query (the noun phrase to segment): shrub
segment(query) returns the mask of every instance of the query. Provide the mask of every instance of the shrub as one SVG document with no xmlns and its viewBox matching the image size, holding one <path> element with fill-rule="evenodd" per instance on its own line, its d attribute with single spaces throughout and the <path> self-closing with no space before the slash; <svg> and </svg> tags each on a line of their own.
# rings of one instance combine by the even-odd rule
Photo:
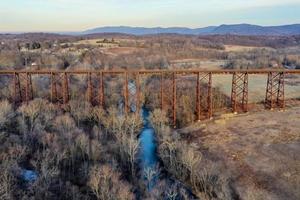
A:
<svg viewBox="0 0 300 200">
<path fill-rule="evenodd" d="M 16 181 L 11 173 L 8 169 L 9 169 L 9 166 L 7 166 L 4 164 L 3 163 L 0 167 L 1 172 L 0 175 L 0 199 L 3 200 L 8 200 L 12 199 L 14 190 L 14 186 L 16 182 Z"/>
<path fill-rule="evenodd" d="M 163 129 L 168 123 L 169 122 L 166 112 L 164 110 L 156 109 L 150 114 L 149 120 L 150 118 L 151 123 L 156 131 L 156 132 L 160 133 Z"/>
<path fill-rule="evenodd" d="M 66 115 L 57 116 L 54 121 L 53 125 L 58 132 L 64 134 L 62 133 L 67 133 L 72 131 L 76 129 L 76 125 L 73 118 L 68 115 L 70 114 L 64 114 Z"/>
<path fill-rule="evenodd" d="M 0 104 L 0 130 L 4 128 L 10 121 L 14 116 L 14 112 L 10 103 L 6 100 L 5 101 L 1 101 Z"/>
<path fill-rule="evenodd" d="M 85 101 L 75 100 L 71 100 L 69 103 L 70 113 L 71 115 L 75 120 L 77 124 L 77 126 L 79 126 L 81 122 L 92 119 L 92 108 L 90 103 Z"/>
<path fill-rule="evenodd" d="M 104 165 L 102 166 L 95 166 L 91 169 L 88 184 L 92 191 L 98 199 L 103 200 L 130 200 L 134 199 L 133 193 L 132 193 L 130 188 L 127 184 L 120 180 L 120 174 L 112 169 L 110 166 Z"/>
<path fill-rule="evenodd" d="M 194 122 L 195 119 L 195 115 L 193 99 L 190 96 L 186 95 L 181 95 L 179 99 L 179 104 L 177 114 L 177 119 L 179 123 L 179 126 L 185 126 L 190 124 L 190 123 Z"/>
<path fill-rule="evenodd" d="M 30 101 L 27 106 L 27 104 L 23 104 L 20 108 L 19 106 L 18 112 L 20 116 L 19 121 L 21 126 L 21 130 L 23 133 L 27 132 L 32 133 L 36 130 L 40 131 L 46 129 L 44 128 L 49 128 L 50 125 L 57 113 L 57 111 L 56 107 L 48 102 L 48 101 L 40 99 L 36 99 L 32 101 Z"/>
</svg>

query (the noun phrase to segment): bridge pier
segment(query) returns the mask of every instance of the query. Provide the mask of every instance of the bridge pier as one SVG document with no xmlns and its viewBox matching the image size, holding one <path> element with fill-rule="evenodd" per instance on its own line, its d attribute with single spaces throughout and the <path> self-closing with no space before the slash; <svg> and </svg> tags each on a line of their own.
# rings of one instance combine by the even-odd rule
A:
<svg viewBox="0 0 300 200">
<path fill-rule="evenodd" d="M 137 72 L 135 77 L 136 87 L 136 114 L 139 115 L 140 111 L 140 76 L 139 72 Z"/>
<path fill-rule="evenodd" d="M 56 75 L 53 73 L 52 72 L 50 76 L 51 82 L 51 86 L 50 99 L 52 103 L 55 103 L 57 99 L 57 90 Z"/>
<path fill-rule="evenodd" d="M 99 77 L 99 87 L 98 92 L 99 102 L 99 106 L 103 108 L 104 110 L 104 103 L 105 105 L 104 98 L 104 77 L 103 72 L 100 72 Z"/>
<path fill-rule="evenodd" d="M 200 83 L 201 81 L 200 76 L 200 72 L 198 72 L 197 75 L 197 79 L 196 94 L 196 106 L 197 120 L 200 121 L 201 119 L 201 98 L 200 93 L 201 95 Z"/>
<path fill-rule="evenodd" d="M 30 72 L 25 72 L 23 73 L 14 73 L 13 78 L 13 95 L 14 103 L 16 104 L 24 102 L 26 102 L 27 105 L 29 101 L 33 99 L 33 91 L 32 80 L 32 76 Z"/>
<path fill-rule="evenodd" d="M 125 76 L 124 95 L 124 110 L 126 116 L 128 113 L 128 74 L 126 71 L 124 75 Z"/>
<path fill-rule="evenodd" d="M 248 110 L 248 73 L 239 73 L 235 72 L 233 73 L 232 82 L 231 103 L 233 112 L 236 113 L 238 112 L 238 108 L 241 108 L 243 112 L 247 112 Z"/>
<path fill-rule="evenodd" d="M 92 105 L 94 105 L 93 90 L 92 77 L 91 73 L 88 73 L 87 76 L 87 83 L 88 81 L 87 86 L 87 101 Z"/>
<path fill-rule="evenodd" d="M 284 83 L 285 73 L 283 72 L 269 72 L 268 75 L 267 85 L 266 92 L 265 104 L 266 108 L 271 109 L 271 110 L 277 107 L 283 109 L 285 108 L 285 95 L 284 91 L 285 81 Z"/>
<path fill-rule="evenodd" d="M 212 74 L 210 71 L 209 75 L 208 84 L 208 93 L 207 97 L 208 111 L 208 118 L 211 119 L 212 119 L 213 113 L 213 104 L 212 89 Z"/>
<path fill-rule="evenodd" d="M 69 100 L 69 87 L 68 74 L 65 72 L 63 75 L 63 92 L 62 90 L 63 96 L 63 103 L 64 105 L 68 104 Z"/>
<path fill-rule="evenodd" d="M 164 108 L 164 105 L 163 104 L 164 100 L 163 95 L 164 95 L 163 84 L 163 73 L 160 73 L 160 102 L 161 100 L 160 105 L 161 103 L 160 107 L 161 105 L 161 110 L 165 109 Z"/>
<path fill-rule="evenodd" d="M 176 127 L 176 101 L 177 99 L 176 94 L 177 96 L 176 92 L 177 92 L 176 88 L 177 90 L 176 85 L 176 74 L 177 73 L 173 72 L 172 81 L 172 90 L 173 96 L 172 94 L 173 98 L 172 106 L 173 114 L 173 125 L 175 129 Z"/>
<path fill-rule="evenodd" d="M 209 119 L 211 119 L 213 115 L 213 105 L 212 86 L 212 73 L 205 73 L 205 74 L 198 72 L 197 74 L 196 93 L 196 116 L 198 122 L 199 120 L 200 122 L 202 113 L 201 110 L 201 93 L 202 95 L 205 91 L 203 92 L 202 93 L 201 84 L 202 82 L 206 82 L 202 85 L 205 85 L 206 92 L 206 107 L 205 109 L 206 113 L 206 117 Z"/>
</svg>

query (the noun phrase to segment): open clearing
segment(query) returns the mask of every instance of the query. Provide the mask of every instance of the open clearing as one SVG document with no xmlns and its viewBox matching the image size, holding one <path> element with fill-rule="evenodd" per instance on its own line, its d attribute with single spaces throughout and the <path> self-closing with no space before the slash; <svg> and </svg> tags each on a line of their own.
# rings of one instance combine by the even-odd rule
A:
<svg viewBox="0 0 300 200">
<path fill-rule="evenodd" d="M 225 51 L 231 52 L 235 52 L 248 51 L 258 49 L 269 49 L 269 50 L 273 48 L 265 47 L 258 47 L 248 46 L 232 45 L 225 45 Z"/>
<path fill-rule="evenodd" d="M 249 102 L 251 103 L 255 103 L 259 102 L 264 101 L 265 97 L 267 82 L 267 75 L 249 75 Z M 286 77 L 285 82 L 285 97 L 288 99 L 293 99 L 300 98 L 300 76 L 298 75 L 294 75 Z M 229 97 L 231 96 L 231 90 L 232 76 L 228 75 L 214 75 L 213 78 L 213 86 L 218 87 L 220 88 L 223 93 Z"/>
<path fill-rule="evenodd" d="M 187 140 L 199 146 L 199 151 L 203 152 L 203 157 L 218 165 L 223 171 L 219 173 L 226 173 L 233 180 L 233 186 L 242 199 L 251 200 L 255 199 L 290 200 L 296 200 L 300 199 L 300 121 L 300 107 L 287 109 L 285 112 L 273 111 L 264 111 L 257 113 L 250 113 L 243 115 L 239 115 L 227 114 L 205 125 L 200 123 L 191 127 L 180 130 L 181 135 Z"/>
</svg>

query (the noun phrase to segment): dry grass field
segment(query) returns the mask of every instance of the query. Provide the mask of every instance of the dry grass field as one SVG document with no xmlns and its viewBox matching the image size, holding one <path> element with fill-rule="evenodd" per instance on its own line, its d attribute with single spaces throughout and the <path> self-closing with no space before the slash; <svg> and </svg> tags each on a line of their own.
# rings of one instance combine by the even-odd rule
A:
<svg viewBox="0 0 300 200">
<path fill-rule="evenodd" d="M 233 186 L 243 200 L 258 200 L 262 199 L 279 200 L 296 200 L 300 199 L 300 159 L 299 155 L 300 147 L 300 107 L 295 107 L 289 109 L 284 112 L 276 111 L 264 111 L 257 113 L 250 113 L 243 115 L 226 114 L 215 120 L 207 124 L 199 123 L 198 126 L 194 125 L 180 131 L 181 135 L 188 141 L 199 146 L 199 149 L 207 160 L 212 160 L 217 165 L 221 166 L 221 173 L 228 174 L 232 178 Z"/>
<path fill-rule="evenodd" d="M 273 48 L 265 47 L 260 47 L 248 46 L 232 45 L 225 45 L 225 51 L 230 52 L 235 52 L 248 51 L 258 49 L 267 49 L 271 50 Z"/>
<path fill-rule="evenodd" d="M 264 101 L 265 97 L 266 88 L 267 82 L 267 75 L 249 75 L 249 102 L 251 103 L 255 103 L 259 102 Z M 287 99 L 291 99 L 300 98 L 300 77 L 299 75 L 295 76 L 294 75 L 292 76 L 288 76 L 285 81 L 285 94 Z M 231 90 L 232 76 L 228 75 L 214 75 L 213 78 L 213 86 L 216 86 L 220 88 L 222 92 L 224 92 L 229 98 L 231 94 Z"/>
</svg>

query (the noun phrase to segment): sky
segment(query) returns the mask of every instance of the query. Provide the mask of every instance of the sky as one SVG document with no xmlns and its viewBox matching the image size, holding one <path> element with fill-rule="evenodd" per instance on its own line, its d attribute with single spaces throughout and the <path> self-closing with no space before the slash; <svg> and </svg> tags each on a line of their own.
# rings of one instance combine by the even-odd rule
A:
<svg viewBox="0 0 300 200">
<path fill-rule="evenodd" d="M 214 25 L 227 24 L 247 23 L 261 25 L 276 25 L 300 23 L 300 0 L 0 0 L 0 32 L 22 32 L 49 31 L 47 32 L 81 31 L 97 27 L 108 26 L 118 26 L 157 27 L 185 27 L 196 28 Z"/>
</svg>

